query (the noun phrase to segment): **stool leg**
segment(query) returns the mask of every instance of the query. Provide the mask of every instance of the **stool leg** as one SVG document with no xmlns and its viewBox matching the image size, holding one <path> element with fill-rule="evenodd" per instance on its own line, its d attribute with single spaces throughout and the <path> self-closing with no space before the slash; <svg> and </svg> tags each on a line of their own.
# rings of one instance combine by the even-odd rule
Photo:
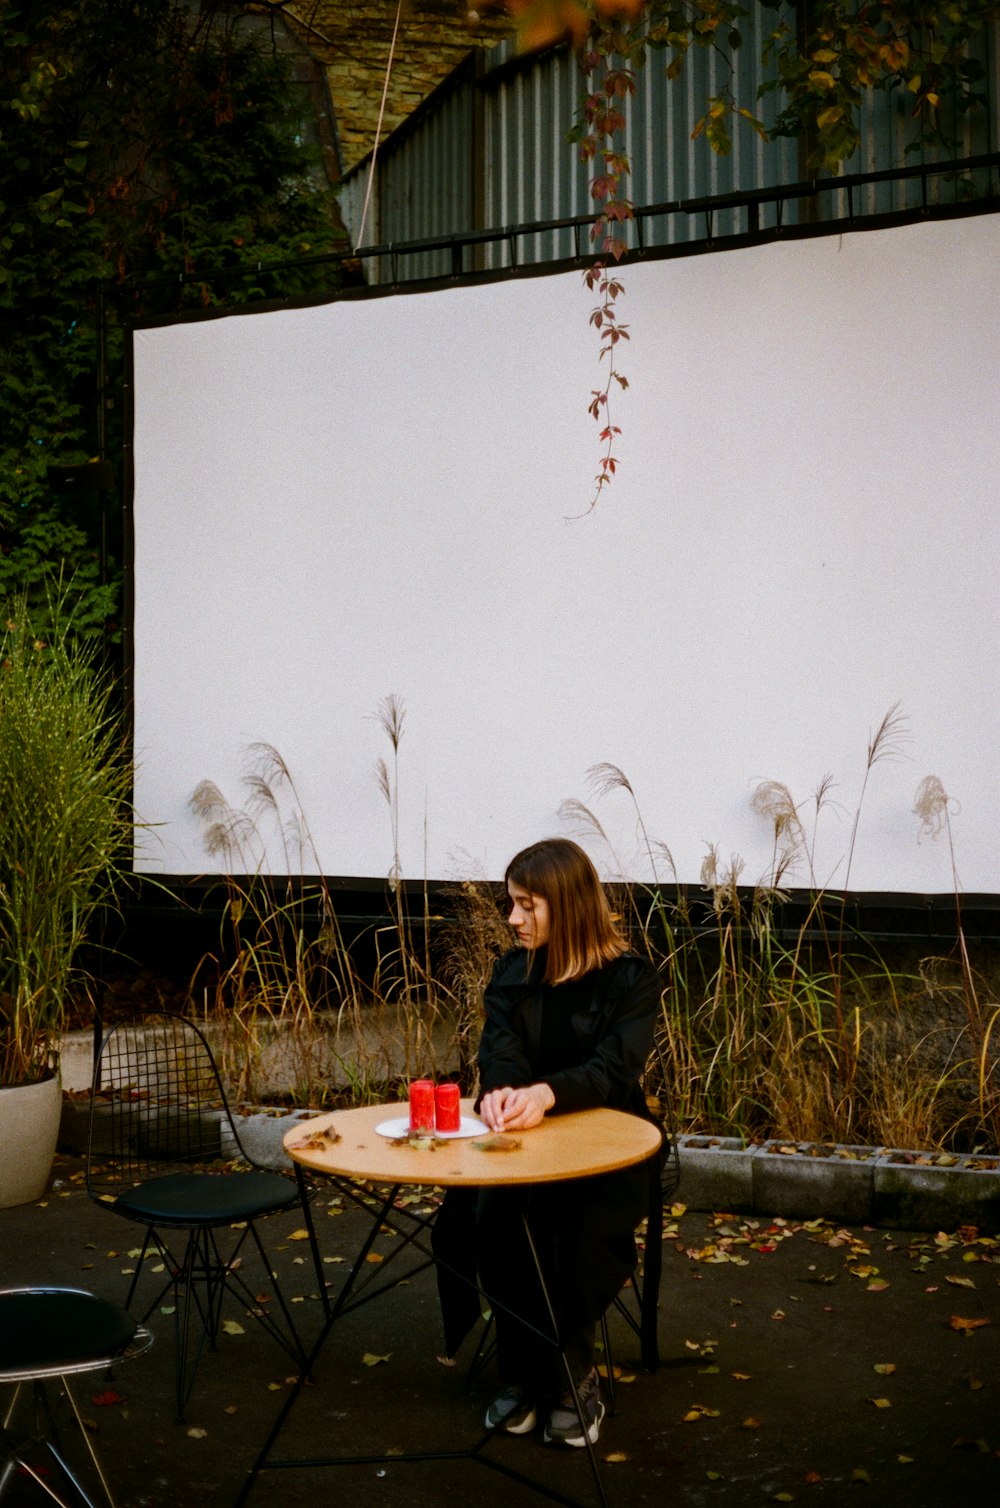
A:
<svg viewBox="0 0 1000 1508">
<path fill-rule="evenodd" d="M 63 1377 L 61 1381 L 71 1405 L 81 1435 L 84 1439 L 94 1467 L 102 1486 L 110 1508 L 115 1508 L 114 1500 L 110 1488 L 91 1440 L 89 1432 L 82 1418 L 75 1398 L 69 1386 L 67 1379 Z"/>
<path fill-rule="evenodd" d="M 24 1456 L 23 1447 L 13 1446 L 0 1476 L 0 1496 L 16 1468 L 24 1472 L 49 1499 L 61 1508 L 98 1508 L 64 1456 L 58 1438 L 54 1413 L 45 1386 L 40 1379 L 34 1383 L 35 1403 L 35 1432 L 30 1442 L 43 1447 L 57 1466 L 74 1501 L 70 1502 Z M 67 1379 L 62 1376 L 59 1381 L 69 1400 L 73 1413 L 110 1508 L 115 1508 L 113 1497 Z M 8 1432 L 20 1392 L 19 1383 L 3 1423 L 3 1433 Z M 41 1415 L 48 1424 L 44 1432 L 40 1432 Z"/>
</svg>

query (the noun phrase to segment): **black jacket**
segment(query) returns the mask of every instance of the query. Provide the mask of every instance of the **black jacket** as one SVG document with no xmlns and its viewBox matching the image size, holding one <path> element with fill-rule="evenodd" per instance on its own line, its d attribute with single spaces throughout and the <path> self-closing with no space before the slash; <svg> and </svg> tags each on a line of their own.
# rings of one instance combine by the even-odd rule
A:
<svg viewBox="0 0 1000 1508">
<path fill-rule="evenodd" d="M 540 982 L 541 960 L 536 956 L 533 969 L 528 973 L 529 953 L 516 947 L 498 960 L 485 994 L 485 1021 L 478 1054 L 481 1094 L 500 1087 L 518 1087 L 540 1081 L 548 1083 L 555 1096 L 554 1114 L 605 1106 L 649 1117 L 640 1081 L 651 1046 L 660 1000 L 660 983 L 654 966 L 632 954 L 624 954 L 593 973 L 593 984 L 587 1007 L 573 1016 L 571 1025 L 586 1054 L 581 1066 L 539 1076 L 538 1059 L 545 988 Z"/>
</svg>

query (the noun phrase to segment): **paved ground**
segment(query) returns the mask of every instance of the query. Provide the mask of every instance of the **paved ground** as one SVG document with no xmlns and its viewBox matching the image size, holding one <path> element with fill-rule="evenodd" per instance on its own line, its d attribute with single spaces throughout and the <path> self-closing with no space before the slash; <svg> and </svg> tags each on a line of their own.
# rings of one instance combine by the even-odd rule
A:
<svg viewBox="0 0 1000 1508">
<path fill-rule="evenodd" d="M 645 1505 L 869 1504 L 884 1508 L 940 1508 L 1000 1503 L 1000 1243 L 969 1230 L 938 1237 L 683 1212 L 668 1223 L 660 1326 L 663 1365 L 654 1377 L 636 1370 L 637 1344 L 623 1323 L 613 1326 L 614 1360 L 622 1372 L 617 1416 L 605 1422 L 598 1448 L 611 1508 Z M 328 1500 L 356 1508 L 400 1502 L 416 1508 L 450 1502 L 497 1508 L 545 1501 L 530 1490 L 472 1462 L 411 1465 L 394 1459 L 400 1450 L 476 1443 L 492 1380 L 487 1374 L 468 1389 L 463 1368 L 447 1371 L 434 1360 L 441 1343 L 433 1277 L 426 1273 L 340 1322 L 280 1445 L 287 1452 L 369 1452 L 381 1459 L 364 1467 L 268 1473 L 254 1488 L 249 1508 L 279 1508 Z M 292 1364 L 235 1305 L 228 1317 L 242 1328 L 204 1358 L 185 1425 L 173 1419 L 171 1316 L 154 1312 L 155 1346 L 144 1358 L 118 1369 L 114 1379 L 83 1377 L 79 1392 L 122 1508 L 196 1508 L 233 1503 L 288 1384 Z M 88 1201 L 79 1160 L 61 1154 L 45 1202 L 0 1213 L 0 1283 L 63 1282 L 122 1299 L 137 1229 Z M 581 1452 L 559 1451 L 532 1437 L 494 1441 L 488 1452 L 588 1505 L 596 1501 Z M 315 1279 L 293 1225 L 275 1219 L 276 1266 L 310 1334 L 321 1320 Z M 318 1205 L 321 1241 L 333 1289 L 362 1232 L 362 1217 L 323 1195 Z M 45 1501 L 17 1485 L 5 1505 Z M 387 1255 L 396 1237 L 382 1235 L 376 1252 Z"/>
</svg>

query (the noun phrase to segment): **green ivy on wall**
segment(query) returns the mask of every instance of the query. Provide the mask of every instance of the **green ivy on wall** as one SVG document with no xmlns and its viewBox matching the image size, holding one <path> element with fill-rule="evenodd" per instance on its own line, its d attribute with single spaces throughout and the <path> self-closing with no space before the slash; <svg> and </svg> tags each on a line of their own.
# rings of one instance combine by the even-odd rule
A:
<svg viewBox="0 0 1000 1508">
<path fill-rule="evenodd" d="M 344 236 L 318 154 L 306 141 L 308 105 L 295 86 L 290 55 L 270 26 L 220 4 L 196 6 L 177 0 L 0 1 L 0 600 L 24 590 L 37 603 L 53 570 L 73 578 L 76 623 L 88 632 L 102 631 L 120 613 L 119 475 L 103 494 L 88 483 L 99 470 L 82 464 L 121 451 L 120 407 L 113 399 L 121 366 L 123 321 L 219 303 L 333 291 L 331 268 L 302 265 L 302 259 L 344 248 Z M 106 288 L 105 367 L 113 380 L 98 395 L 99 294 Z M 297 259 L 295 269 L 245 277 L 240 269 Z M 208 280 L 229 268 L 235 275 L 218 283 Z M 197 276 L 181 284 L 178 271 Z"/>
</svg>

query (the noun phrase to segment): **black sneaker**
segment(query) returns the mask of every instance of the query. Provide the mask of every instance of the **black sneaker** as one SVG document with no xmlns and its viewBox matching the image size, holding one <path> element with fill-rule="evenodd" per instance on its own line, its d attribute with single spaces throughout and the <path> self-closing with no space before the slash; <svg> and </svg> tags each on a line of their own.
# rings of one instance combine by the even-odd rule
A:
<svg viewBox="0 0 1000 1508">
<path fill-rule="evenodd" d="M 490 1404 L 485 1417 L 485 1426 L 490 1429 L 498 1429 L 514 1435 L 529 1433 L 536 1425 L 536 1414 L 534 1405 L 519 1385 L 512 1385 L 503 1389 Z"/>
<path fill-rule="evenodd" d="M 563 1444 L 576 1448 L 583 1448 L 589 1439 L 591 1445 L 596 1444 L 605 1409 L 601 1398 L 597 1373 L 593 1370 L 576 1385 L 583 1419 L 579 1417 L 571 1395 L 567 1393 L 553 1410 L 545 1427 L 544 1438 L 546 1442 Z"/>
</svg>

